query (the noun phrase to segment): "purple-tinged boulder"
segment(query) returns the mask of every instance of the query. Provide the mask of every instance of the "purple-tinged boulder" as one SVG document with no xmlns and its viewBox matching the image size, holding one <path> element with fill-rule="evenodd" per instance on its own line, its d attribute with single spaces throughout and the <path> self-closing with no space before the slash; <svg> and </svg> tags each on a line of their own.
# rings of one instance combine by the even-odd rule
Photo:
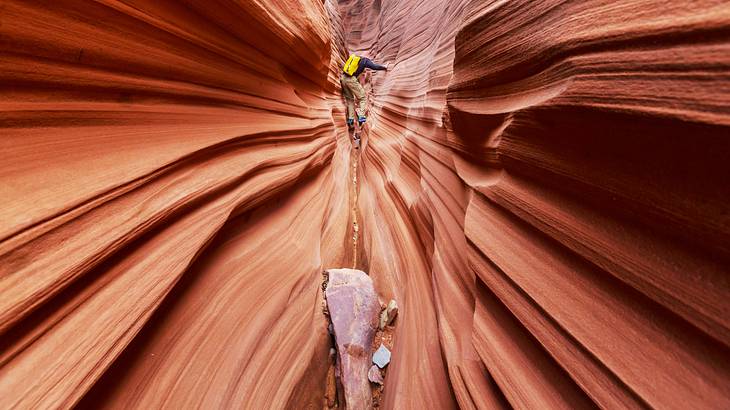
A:
<svg viewBox="0 0 730 410">
<path fill-rule="evenodd" d="M 352 269 L 329 269 L 329 280 L 326 291 L 327 304 L 333 326 L 339 361 L 341 380 L 345 396 L 346 408 L 353 410 L 367 409 L 371 407 L 372 398 L 368 377 L 370 362 L 371 345 L 378 325 L 380 306 L 371 278 L 364 272 Z"/>
</svg>

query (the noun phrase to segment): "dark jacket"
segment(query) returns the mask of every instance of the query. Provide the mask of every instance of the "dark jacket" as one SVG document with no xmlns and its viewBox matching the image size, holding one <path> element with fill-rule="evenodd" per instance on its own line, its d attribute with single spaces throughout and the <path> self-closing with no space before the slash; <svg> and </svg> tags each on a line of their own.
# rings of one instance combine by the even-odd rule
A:
<svg viewBox="0 0 730 410">
<path fill-rule="evenodd" d="M 387 68 L 384 66 L 378 65 L 371 60 L 362 56 L 359 62 L 357 69 L 352 76 L 357 77 L 367 68 L 374 70 L 384 70 Z"/>
</svg>

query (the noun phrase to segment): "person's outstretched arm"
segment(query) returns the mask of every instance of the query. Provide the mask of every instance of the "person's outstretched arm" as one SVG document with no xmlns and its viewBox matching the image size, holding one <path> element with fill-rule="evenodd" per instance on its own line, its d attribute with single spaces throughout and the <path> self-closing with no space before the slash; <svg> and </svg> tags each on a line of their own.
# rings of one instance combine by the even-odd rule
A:
<svg viewBox="0 0 730 410">
<path fill-rule="evenodd" d="M 365 67 L 374 70 L 387 70 L 387 67 L 375 63 L 371 60 L 370 59 L 366 59 L 365 62 Z"/>
</svg>

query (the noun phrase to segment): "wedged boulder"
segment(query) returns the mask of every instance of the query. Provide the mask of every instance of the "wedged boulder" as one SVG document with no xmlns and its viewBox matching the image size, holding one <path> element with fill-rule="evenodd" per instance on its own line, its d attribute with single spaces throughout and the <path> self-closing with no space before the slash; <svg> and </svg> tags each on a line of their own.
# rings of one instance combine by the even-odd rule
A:
<svg viewBox="0 0 730 410">
<path fill-rule="evenodd" d="M 347 409 L 357 410 L 370 408 L 372 399 L 368 378 L 368 372 L 371 365 L 371 346 L 378 324 L 380 305 L 371 278 L 364 272 L 352 269 L 330 269 L 328 286 L 325 293 L 337 347 L 338 361 Z"/>
</svg>

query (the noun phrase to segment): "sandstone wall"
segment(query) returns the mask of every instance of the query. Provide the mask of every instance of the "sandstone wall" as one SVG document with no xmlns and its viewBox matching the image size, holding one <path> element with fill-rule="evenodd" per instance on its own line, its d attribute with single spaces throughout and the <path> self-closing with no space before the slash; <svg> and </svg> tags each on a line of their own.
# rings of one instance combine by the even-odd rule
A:
<svg viewBox="0 0 730 410">
<path fill-rule="evenodd" d="M 325 323 L 320 311 L 321 268 L 346 265 L 351 258 L 346 233 L 348 223 L 346 171 L 350 145 L 333 121 L 333 111 L 342 112 L 335 81 L 343 38 L 332 34 L 327 9 L 336 10 L 336 4 L 315 1 L 240 2 L 210 1 L 4 1 L 0 6 L 2 160 L 0 164 L 0 408 L 69 407 L 85 396 L 82 407 L 190 408 L 259 406 L 263 402 L 281 408 L 294 396 L 301 403 L 310 396 L 321 401 L 327 351 Z M 314 392 L 305 383 L 314 379 Z"/>
<path fill-rule="evenodd" d="M 395 67 L 386 75 L 372 74 L 373 120 L 365 148 L 360 206 L 367 269 L 402 305 L 393 361 L 385 387 L 388 408 L 428 407 L 482 407 L 558 408 L 593 407 L 721 408 L 728 406 L 730 325 L 729 213 L 730 107 L 730 9 L 723 2 L 606 1 L 471 1 L 433 2 L 341 0 L 349 47 Z"/>
<path fill-rule="evenodd" d="M 399 313 L 383 399 L 385 408 L 730 408 L 730 167 L 730 9 L 723 1 L 478 1 L 345 0 L 207 1 L 6 1 L 0 8 L 0 407 L 293 408 L 321 406 L 327 362 L 327 330 L 321 311 L 321 270 L 353 265 L 369 273 L 384 300 L 398 300 Z M 360 155 L 352 155 L 339 95 L 338 70 L 349 48 L 390 66 L 390 71 L 365 75 L 371 108 Z M 359 188 L 356 205 L 349 189 L 352 161 L 357 161 Z M 360 237 L 353 255 L 351 209 L 356 208 Z"/>
</svg>

